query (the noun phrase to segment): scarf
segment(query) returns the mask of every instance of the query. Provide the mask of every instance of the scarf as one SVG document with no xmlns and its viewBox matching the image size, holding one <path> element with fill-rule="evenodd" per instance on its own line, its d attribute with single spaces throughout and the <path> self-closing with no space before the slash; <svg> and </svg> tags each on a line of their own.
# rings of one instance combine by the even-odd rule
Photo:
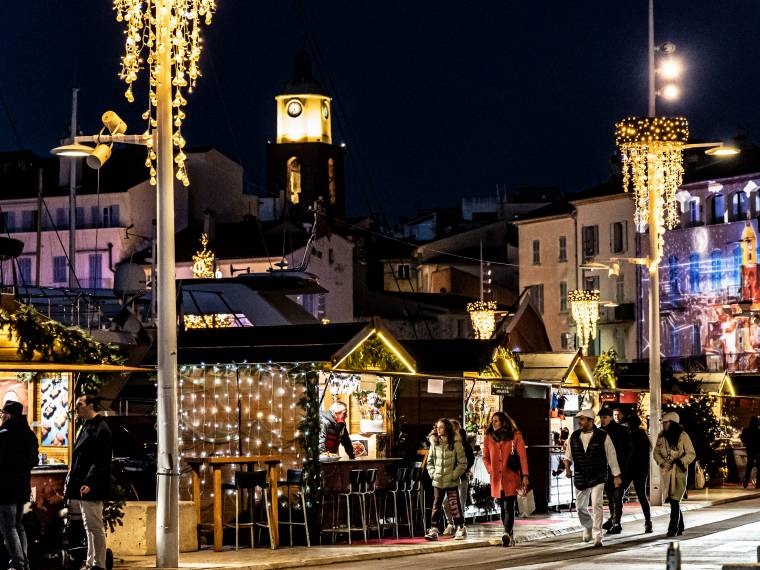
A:
<svg viewBox="0 0 760 570">
<path fill-rule="evenodd" d="M 485 435 L 490 436 L 495 442 L 499 442 L 513 439 L 514 434 L 512 430 L 508 430 L 503 427 L 498 430 L 494 430 L 490 425 Z"/>
</svg>

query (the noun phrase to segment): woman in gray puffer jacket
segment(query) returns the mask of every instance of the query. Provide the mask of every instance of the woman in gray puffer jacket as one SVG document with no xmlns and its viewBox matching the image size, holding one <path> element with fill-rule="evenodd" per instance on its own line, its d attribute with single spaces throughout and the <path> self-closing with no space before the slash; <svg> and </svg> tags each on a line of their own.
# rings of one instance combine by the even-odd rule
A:
<svg viewBox="0 0 760 570">
<path fill-rule="evenodd" d="M 460 435 L 456 433 L 451 423 L 448 419 L 443 418 L 437 421 L 434 429 L 429 436 L 430 446 L 427 463 L 427 469 L 432 481 L 434 494 L 431 519 L 431 527 L 424 537 L 429 540 L 437 540 L 442 512 L 442 504 L 445 496 L 448 500 L 451 508 L 451 514 L 456 528 L 455 539 L 460 540 L 466 538 L 466 530 L 464 526 L 464 514 L 460 503 L 458 490 L 459 480 L 467 468 L 467 461 Z"/>
</svg>

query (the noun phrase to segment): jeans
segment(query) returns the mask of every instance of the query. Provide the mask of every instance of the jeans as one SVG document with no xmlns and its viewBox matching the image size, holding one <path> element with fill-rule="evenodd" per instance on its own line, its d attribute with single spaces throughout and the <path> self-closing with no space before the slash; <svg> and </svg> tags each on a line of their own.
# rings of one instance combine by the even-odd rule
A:
<svg viewBox="0 0 760 570">
<path fill-rule="evenodd" d="M 744 481 L 743 483 L 745 487 L 749 485 L 751 478 L 752 471 L 754 466 L 757 466 L 758 472 L 755 484 L 756 488 L 760 488 L 760 454 L 755 454 L 753 455 L 748 455 L 746 468 L 745 473 Z"/>
<path fill-rule="evenodd" d="M 6 548 L 10 557 L 9 566 L 15 570 L 29 570 L 30 566 L 27 557 L 27 543 L 26 536 L 22 520 L 24 503 L 18 503 L 14 504 L 4 504 L 0 505 L 0 531 L 2 534 Z"/>
<path fill-rule="evenodd" d="M 442 489 L 434 487 L 433 501 L 431 517 L 431 528 L 439 528 L 442 512 L 442 504 L 445 496 L 448 500 L 450 505 L 453 521 L 455 526 L 464 526 L 464 518 L 459 499 L 459 492 L 457 487 L 446 489 Z"/>
<path fill-rule="evenodd" d="M 467 475 L 463 475 L 460 479 L 458 489 L 459 497 L 459 501 L 463 514 L 466 509 L 467 499 L 469 487 L 469 481 Z M 450 501 L 443 501 L 443 509 L 447 523 L 454 525 L 454 521 L 451 512 L 451 508 Z"/>
<path fill-rule="evenodd" d="M 75 509 L 78 508 L 81 513 L 87 540 L 87 550 L 86 567 L 91 568 L 96 566 L 100 568 L 105 568 L 106 564 L 106 541 L 105 530 L 103 520 L 103 501 L 70 500 L 70 506 Z"/>
<path fill-rule="evenodd" d="M 615 487 L 612 481 L 610 480 L 605 485 L 604 489 L 606 494 L 610 512 L 610 519 L 614 525 L 620 525 L 621 521 L 623 504 L 623 489 Z"/>
<path fill-rule="evenodd" d="M 651 512 L 647 494 L 647 488 L 648 476 L 647 472 L 642 474 L 636 475 L 626 484 L 624 483 L 623 487 L 627 489 L 631 482 L 632 482 L 643 513 L 647 522 L 651 519 Z"/>
<path fill-rule="evenodd" d="M 506 533 L 512 533 L 513 531 L 517 501 L 517 495 L 509 496 L 505 496 L 502 490 L 501 496 L 498 500 L 500 507 L 501 519 Z"/>
<path fill-rule="evenodd" d="M 581 490 L 576 490 L 576 504 L 579 520 L 584 528 L 592 531 L 592 536 L 594 540 L 601 539 L 602 535 L 603 504 L 604 482 L 592 487 Z M 591 502 L 593 509 L 593 517 L 588 513 L 589 502 Z"/>
</svg>

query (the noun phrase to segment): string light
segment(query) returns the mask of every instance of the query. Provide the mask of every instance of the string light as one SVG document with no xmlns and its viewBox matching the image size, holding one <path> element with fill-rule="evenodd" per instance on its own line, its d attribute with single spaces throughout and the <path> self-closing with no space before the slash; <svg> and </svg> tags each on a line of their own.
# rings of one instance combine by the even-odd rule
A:
<svg viewBox="0 0 760 570">
<path fill-rule="evenodd" d="M 570 304 L 572 316 L 576 324 L 578 336 L 581 342 L 584 352 L 587 352 L 589 341 L 596 337 L 599 317 L 600 294 L 599 290 L 573 290 L 568 293 L 568 300 Z"/>
<path fill-rule="evenodd" d="M 683 179 L 683 161 L 682 150 L 688 139 L 688 121 L 682 117 L 630 117 L 616 124 L 616 143 L 622 155 L 623 167 L 623 186 L 625 191 L 633 190 L 635 206 L 635 224 L 641 229 L 648 223 L 650 214 L 650 198 L 654 199 L 653 209 L 655 228 L 649 231 L 657 231 L 656 250 L 650 253 L 651 262 L 656 265 L 662 259 L 664 243 L 664 232 L 677 226 L 679 219 L 676 196 Z"/>
<path fill-rule="evenodd" d="M 125 96 L 130 103 L 134 101 L 133 86 L 141 69 L 147 65 L 149 72 L 148 106 L 142 117 L 148 122 L 148 131 L 157 127 L 155 112 L 157 104 L 157 89 L 160 78 L 159 53 L 166 48 L 170 50 L 173 98 L 172 105 L 173 113 L 172 120 L 174 128 L 172 135 L 176 178 L 185 186 L 189 185 L 186 167 L 187 155 L 183 152 L 186 142 L 182 135 L 182 126 L 186 115 L 183 109 L 188 103 L 183 94 L 185 89 L 191 91 L 200 75 L 199 60 L 202 49 L 200 31 L 201 19 L 209 26 L 216 8 L 215 0 L 171 0 L 166 8 L 162 8 L 162 0 L 114 0 L 113 4 L 117 22 L 125 22 L 125 49 L 121 61 L 120 77 L 127 85 Z M 158 12 L 163 9 L 170 10 L 168 30 L 162 30 L 169 37 L 169 46 L 165 45 L 160 41 L 158 27 L 163 15 Z M 146 166 L 149 170 L 151 186 L 156 184 L 155 151 L 149 141 Z"/>
<path fill-rule="evenodd" d="M 495 318 L 496 302 L 492 301 L 480 301 L 471 302 L 467 304 L 467 310 L 469 314 L 476 339 L 490 339 L 495 329 Z"/>
</svg>

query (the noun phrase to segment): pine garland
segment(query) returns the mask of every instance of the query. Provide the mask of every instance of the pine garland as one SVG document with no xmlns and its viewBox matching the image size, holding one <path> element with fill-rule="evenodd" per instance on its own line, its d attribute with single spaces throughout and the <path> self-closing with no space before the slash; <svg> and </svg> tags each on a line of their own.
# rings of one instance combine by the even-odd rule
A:
<svg viewBox="0 0 760 570">
<path fill-rule="evenodd" d="M 616 367 L 618 355 L 614 348 L 610 348 L 599 356 L 592 375 L 599 381 L 602 387 L 614 389 L 616 387 L 617 377 Z"/>
<path fill-rule="evenodd" d="M 348 370 L 380 370 L 386 372 L 403 372 L 408 371 L 402 361 L 389 350 L 387 348 L 381 339 L 376 336 L 367 340 L 363 343 L 347 358 L 343 367 Z"/>
<path fill-rule="evenodd" d="M 301 364 L 291 369 L 289 373 L 294 376 L 296 383 L 303 386 L 304 390 L 299 402 L 303 415 L 298 428 L 298 435 L 297 440 L 304 452 L 303 469 L 303 489 L 311 527 L 316 529 L 317 517 L 322 500 L 321 478 L 319 455 L 320 414 L 319 407 L 319 391 L 318 387 L 320 366 L 316 364 Z"/>
</svg>

